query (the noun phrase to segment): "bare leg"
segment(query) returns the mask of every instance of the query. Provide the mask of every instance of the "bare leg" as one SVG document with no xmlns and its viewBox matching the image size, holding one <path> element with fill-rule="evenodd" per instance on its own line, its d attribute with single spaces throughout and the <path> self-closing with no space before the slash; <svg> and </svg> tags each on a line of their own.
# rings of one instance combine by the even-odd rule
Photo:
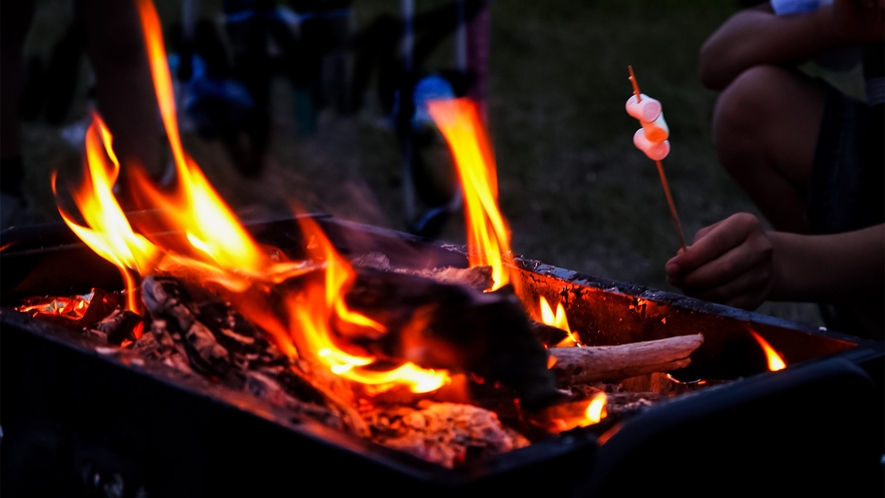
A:
<svg viewBox="0 0 885 498">
<path fill-rule="evenodd" d="M 757 66 L 742 73 L 721 95 L 714 113 L 713 130 L 720 162 L 749 195 L 776 229 L 789 232 L 809 233 L 805 193 L 812 166 L 815 147 L 824 109 L 824 91 L 817 83 L 796 71 L 773 66 Z"/>
<path fill-rule="evenodd" d="M 85 24 L 87 35 L 87 49 L 95 72 L 98 107 L 114 137 L 114 149 L 125 165 L 136 161 L 143 166 L 152 177 L 159 178 L 163 172 L 162 155 L 162 131 L 156 99 L 135 2 L 131 0 L 80 0 L 77 5 L 78 14 Z"/>
</svg>

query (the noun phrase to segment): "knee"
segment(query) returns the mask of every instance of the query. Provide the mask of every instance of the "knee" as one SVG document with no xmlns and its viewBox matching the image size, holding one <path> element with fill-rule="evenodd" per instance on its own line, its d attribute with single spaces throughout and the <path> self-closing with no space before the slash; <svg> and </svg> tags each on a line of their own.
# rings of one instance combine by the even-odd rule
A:
<svg viewBox="0 0 885 498">
<path fill-rule="evenodd" d="M 776 108 L 776 81 L 784 70 L 773 66 L 755 66 L 743 72 L 723 91 L 715 107 L 713 119 L 713 133 L 717 149 L 720 154 L 738 152 L 747 147 L 758 147 L 760 135 L 765 133 L 765 126 L 771 114 Z"/>
</svg>

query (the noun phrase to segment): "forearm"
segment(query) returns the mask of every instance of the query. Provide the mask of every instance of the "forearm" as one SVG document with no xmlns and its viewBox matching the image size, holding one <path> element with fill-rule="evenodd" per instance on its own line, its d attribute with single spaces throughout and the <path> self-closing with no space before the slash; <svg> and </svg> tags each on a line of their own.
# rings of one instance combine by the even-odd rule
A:
<svg viewBox="0 0 885 498">
<path fill-rule="evenodd" d="M 733 81 L 739 74 L 753 66 L 768 64 L 776 65 L 803 62 L 825 50 L 839 44 L 832 27 L 832 10 L 827 6 L 808 13 L 777 16 L 766 3 L 764 7 L 740 11 L 727 21 L 702 45 L 700 57 L 702 79 L 705 86 L 712 89 L 721 90 Z"/>
<path fill-rule="evenodd" d="M 878 225 L 866 229 L 834 235 L 802 235 L 780 232 L 767 233 L 774 247 L 772 265 L 773 278 L 770 300 L 804 301 L 827 299 L 849 292 L 868 289 L 881 290 L 885 284 L 885 225 Z"/>
</svg>

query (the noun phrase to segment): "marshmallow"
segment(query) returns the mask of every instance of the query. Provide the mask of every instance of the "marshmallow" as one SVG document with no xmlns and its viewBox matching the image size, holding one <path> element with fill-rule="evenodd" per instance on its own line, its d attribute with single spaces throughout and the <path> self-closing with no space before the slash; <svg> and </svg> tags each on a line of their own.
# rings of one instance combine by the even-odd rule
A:
<svg viewBox="0 0 885 498">
<path fill-rule="evenodd" d="M 634 135 L 633 140 L 636 147 L 647 155 L 652 160 L 662 160 L 669 154 L 670 148 L 669 140 L 664 140 L 660 142 L 653 142 L 648 139 L 643 129 L 638 129 Z"/>
<path fill-rule="evenodd" d="M 655 120 L 651 121 L 639 120 L 642 126 L 646 137 L 649 141 L 658 143 L 667 140 L 669 136 L 669 128 L 661 112 Z"/>
<path fill-rule="evenodd" d="M 641 121 L 652 122 L 659 118 L 662 112 L 662 106 L 659 101 L 641 93 L 641 101 L 637 102 L 637 98 L 635 94 L 630 97 L 626 103 L 626 110 L 629 115 Z"/>
</svg>

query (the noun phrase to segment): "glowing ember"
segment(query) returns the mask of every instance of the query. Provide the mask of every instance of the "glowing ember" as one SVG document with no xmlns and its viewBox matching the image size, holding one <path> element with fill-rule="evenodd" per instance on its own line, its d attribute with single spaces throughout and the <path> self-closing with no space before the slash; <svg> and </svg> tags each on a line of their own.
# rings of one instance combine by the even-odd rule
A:
<svg viewBox="0 0 885 498">
<path fill-rule="evenodd" d="M 88 294 L 75 296 L 71 297 L 58 297 L 29 301 L 22 305 L 14 308 L 17 311 L 28 314 L 34 317 L 55 317 L 67 319 L 76 322 L 84 317 L 94 296 L 94 291 Z"/>
<path fill-rule="evenodd" d="M 756 332 L 751 330 L 750 332 L 763 349 L 767 360 L 769 371 L 777 371 L 786 368 L 786 364 L 782 357 L 771 347 L 769 343 Z"/>
<path fill-rule="evenodd" d="M 587 406 L 585 413 L 585 418 L 589 425 L 598 423 L 606 416 L 605 407 L 607 400 L 605 393 L 599 393 L 591 399 Z"/>
<path fill-rule="evenodd" d="M 504 261 L 510 258 L 510 234 L 509 229 L 497 206 L 497 173 L 488 138 L 478 112 L 476 104 L 468 99 L 430 101 L 428 108 L 431 116 L 444 136 L 452 152 L 464 194 L 470 266 L 492 266 L 493 290 L 502 287 L 511 280 Z"/>
<path fill-rule="evenodd" d="M 582 345 L 579 339 L 570 329 L 564 308 L 561 302 L 557 304 L 555 315 L 547 300 L 542 295 L 539 300 L 539 304 L 541 319 L 544 324 L 558 328 L 565 331 L 568 334 L 566 338 L 556 345 L 556 347 L 567 347 L 576 346 L 581 347 Z"/>
<path fill-rule="evenodd" d="M 607 416 L 606 406 L 607 398 L 605 392 L 599 392 L 589 399 L 555 405 L 545 410 L 540 419 L 534 420 L 551 432 L 558 433 L 580 427 L 586 427 L 598 423 Z"/>
</svg>

